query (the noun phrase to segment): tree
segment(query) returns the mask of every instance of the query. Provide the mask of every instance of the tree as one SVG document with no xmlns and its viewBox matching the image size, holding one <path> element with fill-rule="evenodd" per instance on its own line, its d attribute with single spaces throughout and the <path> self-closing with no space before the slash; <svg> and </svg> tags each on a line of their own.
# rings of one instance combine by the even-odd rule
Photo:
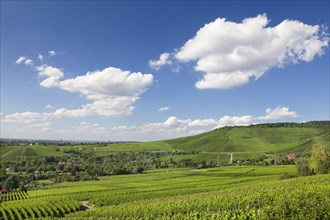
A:
<svg viewBox="0 0 330 220">
<path fill-rule="evenodd" d="M 134 167 L 133 172 L 135 174 L 142 174 L 144 172 L 144 168 L 139 166 L 138 167 Z"/>
<path fill-rule="evenodd" d="M 316 172 L 316 173 L 327 174 L 330 169 L 330 154 L 329 147 L 326 146 L 330 144 L 328 143 L 326 143 L 326 138 L 329 138 L 329 134 L 326 135 L 324 135 L 316 137 L 313 142 L 312 149 L 312 160 L 313 166 Z"/>
<path fill-rule="evenodd" d="M 298 172 L 298 176 L 309 176 L 314 174 L 314 172 L 310 170 L 309 165 L 307 159 L 303 158 L 301 159 L 299 159 L 296 164 L 297 172 Z"/>
<path fill-rule="evenodd" d="M 19 182 L 16 176 L 10 176 L 10 178 L 9 176 L 3 184 L 3 189 L 10 190 L 14 189 L 19 188 Z"/>
<path fill-rule="evenodd" d="M 21 184 L 20 188 L 19 186 L 20 191 L 25 192 L 29 191 L 28 190 L 25 186 L 24 184 Z"/>
</svg>

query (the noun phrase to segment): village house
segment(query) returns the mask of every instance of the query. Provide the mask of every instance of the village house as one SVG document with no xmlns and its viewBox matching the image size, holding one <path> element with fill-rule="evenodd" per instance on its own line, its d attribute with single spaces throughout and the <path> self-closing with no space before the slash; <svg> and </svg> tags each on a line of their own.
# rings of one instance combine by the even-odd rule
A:
<svg viewBox="0 0 330 220">
<path fill-rule="evenodd" d="M 294 153 L 289 153 L 288 155 L 287 153 L 287 158 L 290 160 L 294 159 L 296 156 Z"/>
<path fill-rule="evenodd" d="M 10 192 L 8 191 L 10 190 L 2 189 L 1 188 L 0 193 L 3 194 Z"/>
</svg>

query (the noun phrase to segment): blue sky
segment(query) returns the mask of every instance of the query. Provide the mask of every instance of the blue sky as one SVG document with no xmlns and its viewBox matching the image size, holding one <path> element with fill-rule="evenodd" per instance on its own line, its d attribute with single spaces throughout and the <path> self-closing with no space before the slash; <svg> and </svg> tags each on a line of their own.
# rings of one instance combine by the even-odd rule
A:
<svg viewBox="0 0 330 220">
<path fill-rule="evenodd" d="M 285 121 L 329 120 L 329 1 L 183 1 L 179 2 L 121 1 L 116 2 L 98 1 L 1 1 L 1 137 L 12 138 L 66 139 L 85 140 L 137 140 L 142 141 L 172 138 L 196 134 L 225 126 Z"/>
</svg>

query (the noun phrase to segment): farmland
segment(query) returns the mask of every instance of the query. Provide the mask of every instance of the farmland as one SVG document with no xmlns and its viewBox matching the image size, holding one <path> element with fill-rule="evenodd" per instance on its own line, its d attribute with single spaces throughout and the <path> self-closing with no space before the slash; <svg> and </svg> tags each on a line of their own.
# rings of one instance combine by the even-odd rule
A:
<svg viewBox="0 0 330 220">
<path fill-rule="evenodd" d="M 47 185 L 46 189 L 32 190 L 24 197 L 16 197 L 2 202 L 0 210 L 4 219 L 19 219 L 44 217 L 76 219 L 96 219 L 100 218 L 115 219 L 201 219 L 226 219 L 232 217 L 258 219 L 281 218 L 289 218 L 294 215 L 296 219 L 301 219 L 305 216 L 312 218 L 327 219 L 329 211 L 328 207 L 330 188 L 328 183 L 330 179 L 330 175 L 320 175 L 309 177 L 303 177 L 285 180 L 277 180 L 285 172 L 293 174 L 295 170 L 294 166 L 283 166 L 263 167 L 251 166 L 239 167 L 233 166 L 200 170 L 182 169 L 162 169 L 150 171 L 139 175 L 126 175 L 103 177 L 98 181 L 52 184 Z M 81 210 L 81 201 L 87 201 L 88 206 L 94 208 L 86 211 Z"/>
<path fill-rule="evenodd" d="M 329 131 L 325 128 L 319 126 L 309 127 L 303 127 L 299 124 L 295 124 L 290 127 L 285 126 L 271 127 L 259 127 L 255 126 L 243 127 L 230 127 L 218 129 L 205 133 L 194 136 L 161 141 L 128 143 L 117 143 L 109 144 L 109 143 L 66 146 L 59 146 L 55 145 L 45 146 L 41 145 L 35 146 L 2 146 L 0 149 L 1 160 L 24 160 L 33 159 L 38 157 L 55 156 L 68 156 L 75 151 L 83 151 L 98 156 L 105 156 L 117 152 L 131 152 L 162 151 L 166 152 L 175 151 L 188 152 L 197 151 L 207 153 L 234 153 L 241 155 L 245 153 L 255 153 L 257 156 L 263 153 L 274 153 L 293 152 L 310 153 L 313 140 L 316 136 L 321 136 L 321 138 L 329 139 Z"/>
<path fill-rule="evenodd" d="M 142 143 L 109 143 L 62 145 L 9 145 L 0 147 L 1 157 L 2 186 L 8 185 L 8 178 L 16 186 L 9 192 L 0 194 L 0 219 L 32 219 L 36 218 L 53 219 L 261 219 L 329 219 L 330 177 L 327 166 L 323 170 L 316 167 L 328 164 L 329 131 L 322 122 L 312 126 L 304 126 L 293 124 L 223 128 L 195 136 L 161 141 Z M 314 153 L 324 158 L 315 163 Z M 288 159 L 287 153 L 291 153 L 296 157 Z"/>
</svg>

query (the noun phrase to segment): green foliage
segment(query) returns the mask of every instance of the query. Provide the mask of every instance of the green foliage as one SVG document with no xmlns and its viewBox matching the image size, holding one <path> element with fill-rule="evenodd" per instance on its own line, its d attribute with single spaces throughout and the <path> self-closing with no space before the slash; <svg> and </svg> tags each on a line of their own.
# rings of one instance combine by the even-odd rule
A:
<svg viewBox="0 0 330 220">
<path fill-rule="evenodd" d="M 309 176 L 314 174 L 314 172 L 309 168 L 309 164 L 307 159 L 303 158 L 299 159 L 298 159 L 296 163 L 297 173 L 298 176 Z"/>
<path fill-rule="evenodd" d="M 319 173 L 324 174 L 329 172 L 330 168 L 330 134 L 326 132 L 326 134 L 321 135 L 314 138 L 313 142 L 312 151 L 312 158 L 313 166 L 315 170 L 316 173 Z"/>
<path fill-rule="evenodd" d="M 288 179 L 296 177 L 296 175 L 294 175 L 290 174 L 286 172 L 284 173 L 278 178 L 279 180 Z"/>
<path fill-rule="evenodd" d="M 15 176 L 11 176 L 7 178 L 3 184 L 3 189 L 10 190 L 19 188 L 19 182 L 17 177 Z"/>
<path fill-rule="evenodd" d="M 133 173 L 136 174 L 142 174 L 144 172 L 144 168 L 139 166 L 138 167 L 134 167 L 133 169 Z"/>
</svg>

